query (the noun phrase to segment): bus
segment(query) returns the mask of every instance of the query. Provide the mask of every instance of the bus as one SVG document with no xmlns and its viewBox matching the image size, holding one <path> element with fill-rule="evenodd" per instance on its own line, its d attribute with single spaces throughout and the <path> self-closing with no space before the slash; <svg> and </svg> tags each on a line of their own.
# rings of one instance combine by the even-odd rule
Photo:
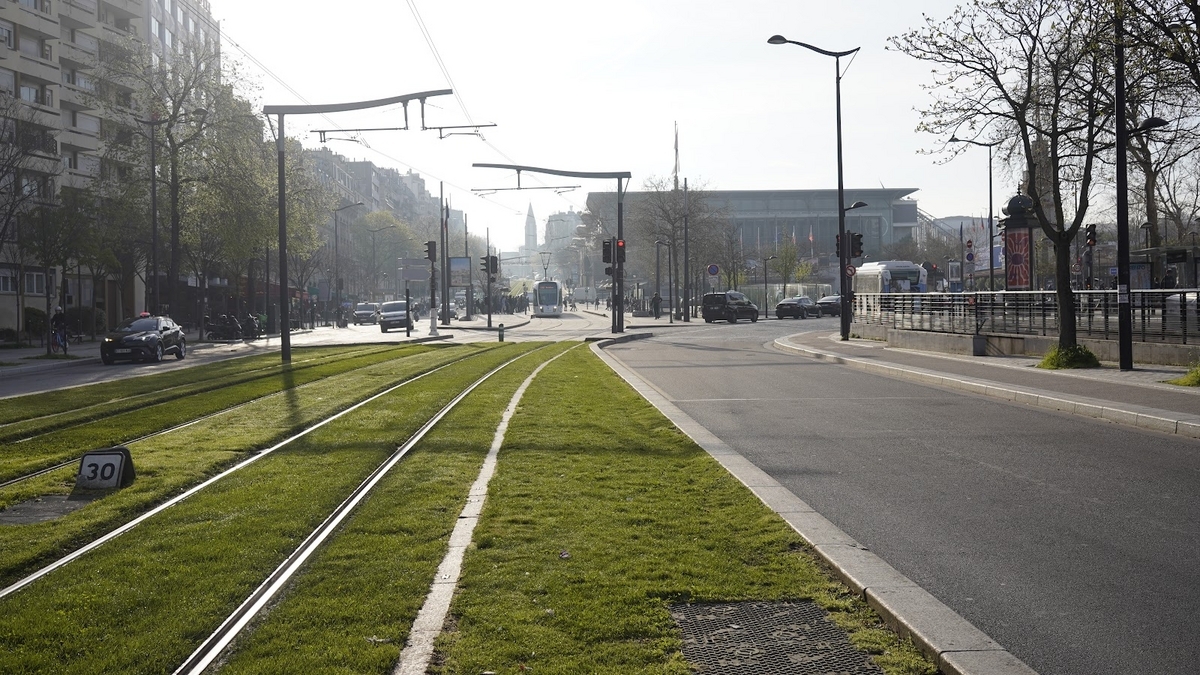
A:
<svg viewBox="0 0 1200 675">
<path fill-rule="evenodd" d="M 560 317 L 564 309 L 562 283 L 554 280 L 546 280 L 535 283 L 534 292 L 534 298 L 532 316 L 537 317 Z"/>
<path fill-rule="evenodd" d="M 858 267 L 852 281 L 854 292 L 863 293 L 926 292 L 927 276 L 926 269 L 912 262 L 906 261 L 880 261 L 865 263 Z"/>
</svg>

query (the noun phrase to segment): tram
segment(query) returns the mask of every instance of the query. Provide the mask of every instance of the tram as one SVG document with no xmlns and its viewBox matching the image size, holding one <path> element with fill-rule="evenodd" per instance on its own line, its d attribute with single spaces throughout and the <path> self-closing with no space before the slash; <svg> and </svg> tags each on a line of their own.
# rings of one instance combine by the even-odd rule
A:
<svg viewBox="0 0 1200 675">
<path fill-rule="evenodd" d="M 532 316 L 537 317 L 561 317 L 564 307 L 562 282 L 551 280 L 545 280 L 536 283 L 534 290 L 534 298 Z"/>
</svg>

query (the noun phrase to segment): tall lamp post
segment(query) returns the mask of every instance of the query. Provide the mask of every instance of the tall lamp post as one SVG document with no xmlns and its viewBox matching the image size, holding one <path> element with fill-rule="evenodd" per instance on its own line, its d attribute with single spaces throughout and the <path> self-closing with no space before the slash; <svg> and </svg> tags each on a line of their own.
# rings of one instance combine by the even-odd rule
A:
<svg viewBox="0 0 1200 675">
<path fill-rule="evenodd" d="M 994 263 L 993 248 L 994 242 L 993 179 L 993 149 L 999 142 L 986 143 L 952 136 L 949 142 L 968 143 L 974 145 L 988 148 L 988 164 L 989 168 L 988 175 L 988 233 L 989 291 L 995 291 L 994 278 Z"/>
<path fill-rule="evenodd" d="M 341 286 L 338 268 L 339 262 L 339 239 L 338 228 L 339 220 L 338 215 L 340 211 L 358 206 L 362 206 L 363 202 L 356 202 L 356 203 L 343 206 L 333 210 L 334 222 L 334 242 L 335 246 L 334 263 L 335 307 L 335 328 L 341 328 L 341 314 L 342 310 L 340 300 L 340 294 Z"/>
<path fill-rule="evenodd" d="M 373 287 L 371 290 L 371 297 L 373 298 L 374 294 L 378 292 L 378 284 L 376 274 L 376 242 L 375 235 L 379 232 L 394 227 L 394 225 L 386 225 L 379 228 L 368 230 L 372 237 L 372 264 L 371 268 Z M 386 282 L 387 273 L 385 271 L 383 274 Z"/>
<path fill-rule="evenodd" d="M 673 242 L 655 241 L 656 247 L 656 259 L 658 255 L 659 247 L 666 246 L 668 250 L 668 291 L 669 295 L 668 299 L 669 307 L 669 323 L 674 323 L 675 313 L 675 301 L 673 275 Z M 662 286 L 656 270 L 656 292 L 660 292 L 657 288 Z"/>
<path fill-rule="evenodd" d="M 769 303 L 768 296 L 768 272 L 767 261 L 778 259 L 778 256 L 773 255 L 763 259 L 762 266 L 764 289 L 764 304 L 762 309 L 764 317 L 769 317 L 768 308 Z"/>
<path fill-rule="evenodd" d="M 160 298 L 158 267 L 158 247 L 157 176 L 156 147 L 156 128 L 168 120 L 158 119 L 157 113 L 152 113 L 149 120 L 135 119 L 139 123 L 148 125 L 150 131 L 149 140 L 151 223 L 152 227 L 151 258 L 151 275 L 153 279 L 153 298 L 151 307 L 152 313 L 157 315 Z"/>
<path fill-rule="evenodd" d="M 540 251 L 539 255 L 542 261 L 544 271 L 543 280 L 548 280 L 548 267 L 550 259 L 552 255 L 552 251 Z"/>
<path fill-rule="evenodd" d="M 843 51 L 830 51 L 806 43 L 789 40 L 780 35 L 774 35 L 767 40 L 769 44 L 794 44 L 835 59 L 835 94 L 836 114 L 838 219 L 839 237 L 843 245 L 838 252 L 839 272 L 841 340 L 848 341 L 850 332 L 850 304 L 848 268 L 849 264 L 848 253 L 849 243 L 846 237 L 845 218 L 846 209 L 844 196 L 841 107 L 840 84 L 842 77 L 839 58 L 856 53 L 860 48 Z"/>
</svg>

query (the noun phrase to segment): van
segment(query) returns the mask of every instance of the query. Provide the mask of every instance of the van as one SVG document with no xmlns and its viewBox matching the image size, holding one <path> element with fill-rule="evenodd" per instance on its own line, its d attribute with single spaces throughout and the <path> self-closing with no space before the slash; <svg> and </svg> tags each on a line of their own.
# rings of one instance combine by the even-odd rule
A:
<svg viewBox="0 0 1200 675">
<path fill-rule="evenodd" d="M 728 291 L 705 294 L 702 299 L 701 310 L 702 318 L 708 323 L 718 320 L 724 320 L 734 324 L 740 319 L 748 319 L 753 322 L 757 322 L 759 315 L 759 309 L 743 294 L 737 291 L 730 290 Z"/>
</svg>

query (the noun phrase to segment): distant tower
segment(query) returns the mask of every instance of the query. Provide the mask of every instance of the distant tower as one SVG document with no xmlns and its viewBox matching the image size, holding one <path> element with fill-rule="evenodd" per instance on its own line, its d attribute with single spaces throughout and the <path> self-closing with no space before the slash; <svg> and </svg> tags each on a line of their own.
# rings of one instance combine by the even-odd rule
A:
<svg viewBox="0 0 1200 675">
<path fill-rule="evenodd" d="M 531 202 L 528 208 L 525 229 L 525 247 L 527 251 L 538 251 L 537 240 L 537 229 L 536 220 L 532 208 Z"/>
</svg>

